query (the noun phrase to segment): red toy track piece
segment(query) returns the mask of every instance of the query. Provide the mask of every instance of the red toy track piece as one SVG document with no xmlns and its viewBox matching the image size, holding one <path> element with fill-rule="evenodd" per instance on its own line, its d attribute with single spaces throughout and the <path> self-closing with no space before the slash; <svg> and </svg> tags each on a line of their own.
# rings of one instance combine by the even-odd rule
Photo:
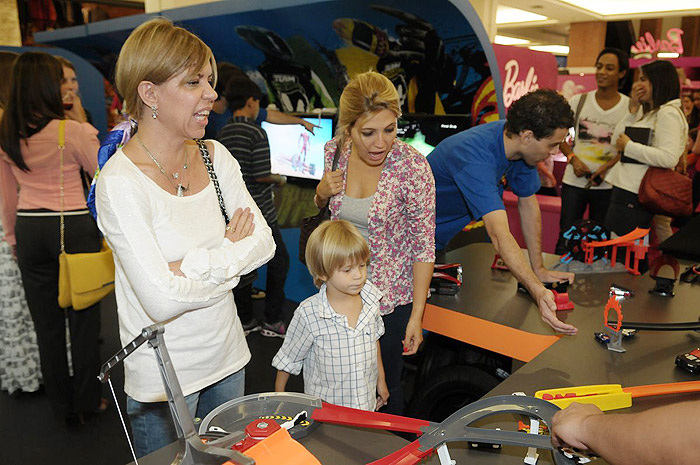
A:
<svg viewBox="0 0 700 465">
<path fill-rule="evenodd" d="M 556 305 L 556 311 L 570 310 L 574 310 L 574 303 L 569 300 L 568 293 L 560 293 L 556 291 L 551 291 L 553 292 Z"/>
<path fill-rule="evenodd" d="M 393 453 L 375 461 L 367 464 L 368 465 L 413 465 L 419 463 L 421 459 L 433 453 L 433 449 L 424 452 L 419 450 L 420 444 L 417 440 Z"/>
<path fill-rule="evenodd" d="M 680 273 L 680 267 L 678 261 L 673 256 L 663 254 L 658 257 L 650 264 L 650 268 L 649 273 L 651 278 L 656 279 L 658 276 L 660 269 L 664 266 L 669 266 L 673 271 L 673 275 L 672 280 L 677 280 Z M 671 279 L 671 276 L 663 276 L 661 277 Z"/>
<path fill-rule="evenodd" d="M 257 419 L 248 424 L 245 429 L 246 437 L 244 440 L 234 444 L 232 448 L 240 452 L 243 452 L 268 437 L 281 428 L 278 423 L 273 420 Z"/>
<path fill-rule="evenodd" d="M 336 405 L 323 402 L 321 409 L 315 409 L 310 417 L 315 421 L 341 425 L 358 426 L 376 429 L 384 429 L 392 431 L 407 432 L 421 435 L 423 432 L 422 428 L 430 426 L 430 422 L 423 420 L 376 412 L 369 412 Z"/>
<path fill-rule="evenodd" d="M 494 260 L 491 266 L 491 269 L 496 269 L 500 270 L 509 271 L 508 267 L 500 256 L 500 255 L 496 254 L 494 258 Z"/>
</svg>

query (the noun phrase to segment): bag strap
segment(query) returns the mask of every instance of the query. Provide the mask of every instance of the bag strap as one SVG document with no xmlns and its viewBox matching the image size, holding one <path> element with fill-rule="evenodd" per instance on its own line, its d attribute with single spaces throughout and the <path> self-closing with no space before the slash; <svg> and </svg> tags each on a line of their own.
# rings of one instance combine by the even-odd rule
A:
<svg viewBox="0 0 700 465">
<path fill-rule="evenodd" d="M 582 94 L 579 100 L 575 114 L 575 124 L 578 125 L 578 123 L 581 111 L 587 99 L 588 94 L 587 92 Z"/>
<path fill-rule="evenodd" d="M 579 119 L 581 111 L 586 101 L 589 92 L 584 92 L 586 93 L 579 94 L 580 96 L 575 112 L 574 125 L 575 135 L 571 145 L 572 150 L 576 143 L 576 138 L 579 132 Z M 573 157 L 573 151 L 569 156 Z M 568 161 L 571 159 L 567 157 Z"/>
<path fill-rule="evenodd" d="M 335 171 L 337 168 L 338 161 L 340 153 L 340 146 L 336 144 L 336 149 L 334 155 L 334 157 L 332 163 L 331 171 Z M 330 198 L 329 198 L 327 203 L 324 208 L 323 208 L 319 210 L 319 214 L 320 214 L 325 211 L 331 212 L 330 211 Z"/>
<path fill-rule="evenodd" d="M 685 148 L 687 144 L 688 130 L 687 132 L 688 127 L 686 118 L 682 110 L 679 106 L 674 105 L 670 105 L 670 107 L 678 111 L 683 121 L 686 121 L 685 129 L 684 129 L 682 137 L 682 145 L 684 148 L 681 157 L 680 157 L 675 169 L 681 174 L 686 175 L 687 173 L 687 151 Z M 659 108 L 655 109 L 654 129 L 654 133 L 653 137 L 656 137 L 658 117 L 658 112 Z M 678 170 L 679 164 L 681 169 Z"/>
<path fill-rule="evenodd" d="M 336 145 L 336 149 L 334 155 L 333 161 L 332 163 L 332 167 L 331 171 L 335 171 L 337 168 L 338 161 L 340 152 L 340 148 L 339 145 Z"/>
<path fill-rule="evenodd" d="M 686 150 L 684 148 L 676 168 L 680 165 L 681 171 L 676 170 L 682 174 L 687 174 L 687 165 Z M 654 112 L 654 121 L 652 131 L 652 136 L 655 141 L 657 130 L 658 116 L 659 106 L 651 112 Z M 634 163 L 644 165 L 651 167 L 652 166 L 627 157 L 623 154 L 620 160 L 624 163 Z M 681 108 L 674 105 L 669 106 L 675 109 L 679 112 L 681 117 L 685 122 L 685 116 Z M 686 146 L 687 134 L 687 125 L 686 123 L 682 138 L 684 147 Z M 647 115 L 643 115 L 640 121 L 644 119 Z"/>
<path fill-rule="evenodd" d="M 60 203 L 60 224 L 59 228 L 60 238 L 60 252 L 65 253 L 65 234 L 64 211 L 64 161 L 65 139 L 65 130 L 66 120 L 60 120 L 58 128 L 58 143 L 60 166 L 60 185 L 59 189 Z"/>
<path fill-rule="evenodd" d="M 203 140 L 197 138 L 196 142 L 199 147 L 200 151 L 202 157 L 208 173 L 211 180 L 214 185 L 222 215 L 225 221 L 228 226 L 229 220 L 218 180 L 207 148 Z"/>
<path fill-rule="evenodd" d="M 679 112 L 684 121 L 686 121 L 685 129 L 683 132 L 683 144 L 682 144 L 684 148 L 679 162 L 681 170 L 679 172 L 684 175 L 688 174 L 687 173 L 687 151 L 685 148 L 687 145 L 688 133 L 688 129 L 687 120 L 681 108 L 674 105 L 671 106 Z"/>
</svg>

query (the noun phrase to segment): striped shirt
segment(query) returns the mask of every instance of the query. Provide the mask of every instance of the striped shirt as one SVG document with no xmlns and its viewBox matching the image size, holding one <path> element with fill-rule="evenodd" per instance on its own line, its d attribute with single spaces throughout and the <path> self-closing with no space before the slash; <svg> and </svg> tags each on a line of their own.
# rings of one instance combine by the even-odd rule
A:
<svg viewBox="0 0 700 465">
<path fill-rule="evenodd" d="M 379 312 L 381 293 L 370 281 L 366 281 L 360 293 L 364 304 L 355 327 L 350 327 L 346 316 L 335 312 L 328 302 L 325 283 L 319 292 L 302 302 L 295 312 L 288 329 L 283 345 L 273 359 L 272 364 L 277 369 L 296 375 L 303 369 L 304 393 L 318 397 L 327 402 L 343 406 L 373 411 L 376 405 L 378 369 L 377 341 L 384 333 L 384 324 Z"/>
<path fill-rule="evenodd" d="M 240 164 L 241 171 L 247 188 L 263 215 L 267 223 L 271 225 L 277 222 L 277 215 L 273 198 L 273 184 L 256 182 L 256 178 L 269 176 L 271 168 L 269 145 L 266 132 L 249 118 L 242 116 L 233 116 L 229 123 L 224 126 L 216 138 L 227 148 Z"/>
</svg>

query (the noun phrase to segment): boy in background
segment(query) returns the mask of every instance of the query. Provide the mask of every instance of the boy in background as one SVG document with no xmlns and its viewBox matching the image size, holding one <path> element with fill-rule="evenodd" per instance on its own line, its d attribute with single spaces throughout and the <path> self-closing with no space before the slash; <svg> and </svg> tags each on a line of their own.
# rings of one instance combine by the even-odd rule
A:
<svg viewBox="0 0 700 465">
<path fill-rule="evenodd" d="M 329 403 L 365 410 L 376 410 L 386 404 L 389 394 L 385 379 L 378 339 L 384 334 L 384 326 L 379 311 L 380 291 L 367 278 L 367 264 L 370 255 L 368 245 L 355 226 L 344 220 L 323 222 L 309 237 L 306 250 L 306 263 L 316 286 L 320 287 L 319 293 L 307 299 L 299 305 L 291 321 L 287 337 L 271 363 L 278 370 L 275 385 L 275 391 L 284 392 L 290 374 L 297 374 L 303 369 L 304 393 L 316 396 Z"/>
<path fill-rule="evenodd" d="M 231 79 L 238 78 L 251 78 L 242 69 L 231 63 L 217 61 L 217 72 L 218 76 L 215 88 L 218 97 L 213 106 L 213 111 L 209 116 L 209 122 L 205 131 L 205 139 L 209 139 L 216 138 L 216 136 L 232 116 L 225 95 L 226 86 Z M 261 108 L 255 121 L 258 125 L 265 121 L 272 124 L 289 125 L 302 125 L 309 132 L 313 135 L 314 129 L 318 126 L 299 117 L 273 109 Z"/>
<path fill-rule="evenodd" d="M 276 247 L 275 255 L 267 264 L 265 308 L 265 322 L 261 325 L 252 314 L 252 284 L 237 287 L 233 291 L 238 313 L 246 335 L 253 331 L 260 330 L 263 336 L 284 338 L 286 333 L 286 325 L 282 319 L 283 315 L 282 311 L 285 300 L 284 287 L 289 266 L 289 256 L 277 220 L 277 214 L 273 199 L 273 186 L 282 187 L 286 182 L 286 177 L 270 173 L 271 167 L 269 145 L 266 132 L 255 121 L 259 112 L 262 93 L 258 86 L 249 78 L 241 76 L 228 81 L 225 91 L 225 96 L 233 116 L 218 134 L 217 139 L 227 148 L 240 164 L 241 172 L 247 188 L 263 215 L 272 232 Z"/>
</svg>

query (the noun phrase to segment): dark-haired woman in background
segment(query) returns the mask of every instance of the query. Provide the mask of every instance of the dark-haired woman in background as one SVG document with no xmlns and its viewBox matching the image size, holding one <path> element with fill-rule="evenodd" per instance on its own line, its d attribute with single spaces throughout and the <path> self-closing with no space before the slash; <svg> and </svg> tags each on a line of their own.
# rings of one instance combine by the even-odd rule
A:
<svg viewBox="0 0 700 465">
<path fill-rule="evenodd" d="M 99 317 L 99 304 L 77 312 L 70 309 L 64 311 L 58 305 L 59 212 L 61 208 L 60 171 L 64 171 L 65 248 L 67 252 L 94 252 L 100 249 L 99 234 L 95 223 L 87 210 L 81 178 L 81 169 L 93 174 L 96 168 L 99 143 L 96 129 L 88 124 L 69 120 L 65 121 L 65 145 L 63 168 L 59 156 L 59 122 L 65 118 L 61 97 L 62 66 L 57 59 L 43 52 L 27 52 L 17 57 L 10 78 L 10 94 L 0 126 L 0 190 L 3 207 L 3 221 L 6 241 L 15 247 L 29 309 L 33 319 L 38 340 L 44 386 L 52 407 L 72 426 L 82 423 L 87 412 L 104 411 L 107 402 L 100 399 L 100 385 L 96 378 L 100 364 L 98 347 Z M 66 316 L 69 324 L 73 374 L 69 373 L 66 346 Z"/>
<path fill-rule="evenodd" d="M 649 227 L 654 213 L 647 210 L 639 203 L 638 194 L 643 177 L 650 166 L 673 169 L 678 163 L 685 150 L 688 128 L 680 101 L 680 85 L 674 66 L 668 61 L 655 61 L 641 66 L 638 80 L 634 84 L 631 91 L 628 116 L 619 123 L 612 137 L 619 153 L 623 153 L 621 160 L 610 171 L 606 179 L 613 187 L 612 196 L 605 223 L 608 228 L 619 236 L 629 233 L 637 227 Z M 650 145 L 632 141 L 625 131 L 628 126 L 651 129 L 651 140 Z M 642 110 L 641 118 L 639 114 L 640 106 Z"/>
<path fill-rule="evenodd" d="M 77 77 L 77 72 L 75 67 L 71 61 L 64 57 L 56 55 L 55 58 L 61 63 L 63 72 L 63 78 L 61 84 L 61 94 L 66 118 L 81 122 L 87 122 L 92 124 L 92 118 L 89 112 L 83 107 L 81 98 L 79 92 L 79 83 Z"/>
<path fill-rule="evenodd" d="M 689 127 L 689 137 L 694 141 L 697 139 L 698 131 L 700 124 L 700 89 L 695 89 L 688 97 L 691 103 L 692 108 L 690 110 L 689 114 L 686 115 Z"/>
<path fill-rule="evenodd" d="M 4 233 L 0 220 L 0 388 L 7 391 L 11 394 L 16 391 L 33 392 L 39 389 L 41 379 L 38 348 L 33 323 L 27 306 L 19 270 L 15 260 L 12 247 L 3 239 Z M 0 51 L 0 74 L 9 75 L 14 61 L 19 55 L 13 52 Z M 0 120 L 9 96 L 9 80 L 0 80 Z M 0 213 L 4 209 L 0 197 Z"/>
</svg>

